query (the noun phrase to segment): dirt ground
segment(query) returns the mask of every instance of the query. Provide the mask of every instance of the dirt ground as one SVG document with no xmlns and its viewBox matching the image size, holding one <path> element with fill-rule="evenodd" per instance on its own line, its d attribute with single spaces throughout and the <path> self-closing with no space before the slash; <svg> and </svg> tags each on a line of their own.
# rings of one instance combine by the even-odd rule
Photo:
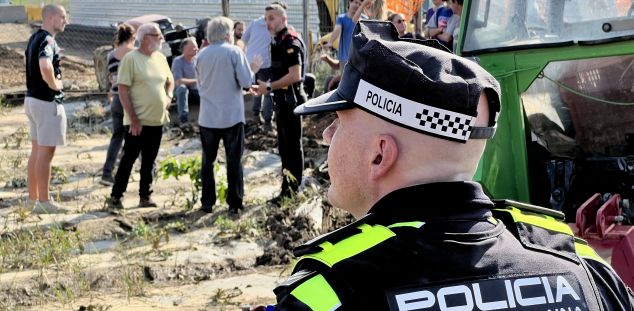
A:
<svg viewBox="0 0 634 311">
<path fill-rule="evenodd" d="M 30 148 L 26 119 L 22 105 L 0 106 L 0 310 L 241 310 L 274 302 L 273 288 L 285 279 L 292 269 L 292 248 L 320 234 L 349 223 L 353 219 L 346 213 L 332 208 L 323 197 L 329 180 L 323 169 L 327 151 L 321 139 L 321 132 L 332 120 L 332 114 L 304 118 L 304 147 L 306 158 L 305 187 L 296 200 L 285 202 L 281 208 L 266 203 L 278 190 L 282 178 L 274 133 L 265 133 L 250 119 L 246 126 L 246 150 L 243 159 L 245 171 L 245 209 L 239 216 L 230 215 L 224 202 L 219 200 L 212 214 L 202 213 L 192 193 L 199 194 L 187 173 L 165 179 L 164 163 L 186 163 L 200 155 L 200 142 L 196 133 L 183 133 L 175 127 L 166 128 L 158 158 L 153 197 L 159 208 L 138 208 L 138 167 L 134 170 L 123 204 L 127 208 L 119 212 L 107 211 L 103 204 L 111 189 L 98 183 L 109 139 L 109 118 L 104 96 L 69 98 L 65 106 L 69 120 L 68 145 L 58 148 L 53 163 L 52 196 L 71 212 L 61 215 L 38 215 L 30 213 L 24 206 L 26 195 L 26 166 Z M 22 51 L 19 46 L 20 42 L 0 36 L 0 90 L 24 86 Z M 90 59 L 70 55 L 62 65 L 68 90 L 94 90 L 96 85 Z M 225 187 L 223 150 L 218 158 L 217 185 L 219 192 Z M 29 27 L 25 25 L 1 24 L 0 29 L 28 34 Z"/>
</svg>

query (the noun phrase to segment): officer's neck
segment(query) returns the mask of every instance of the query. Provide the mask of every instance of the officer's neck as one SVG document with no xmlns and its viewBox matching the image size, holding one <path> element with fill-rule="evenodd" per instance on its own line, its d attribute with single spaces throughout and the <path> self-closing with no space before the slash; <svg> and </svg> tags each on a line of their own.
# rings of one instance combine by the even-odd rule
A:
<svg viewBox="0 0 634 311">
<path fill-rule="evenodd" d="M 287 32 L 287 26 L 284 26 L 281 30 L 276 33 L 276 37 L 278 37 Z"/>
</svg>

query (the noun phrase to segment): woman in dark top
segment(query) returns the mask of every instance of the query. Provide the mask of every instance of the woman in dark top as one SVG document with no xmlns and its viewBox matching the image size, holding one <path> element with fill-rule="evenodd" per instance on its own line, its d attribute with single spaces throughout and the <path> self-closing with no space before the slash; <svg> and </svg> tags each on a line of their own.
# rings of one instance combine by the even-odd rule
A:
<svg viewBox="0 0 634 311">
<path fill-rule="evenodd" d="M 103 167 L 103 171 L 100 183 L 104 185 L 110 186 L 114 184 L 113 170 L 115 162 L 122 145 L 125 134 L 123 123 L 123 119 L 124 113 L 123 108 L 119 99 L 117 81 L 117 72 L 120 60 L 124 57 L 125 54 L 134 49 L 135 35 L 135 30 L 130 24 L 122 23 L 118 27 L 115 33 L 114 40 L 114 49 L 108 55 L 108 64 L 109 78 L 113 88 L 110 89 L 111 101 L 112 129 L 112 135 L 107 152 L 106 160 Z"/>
</svg>

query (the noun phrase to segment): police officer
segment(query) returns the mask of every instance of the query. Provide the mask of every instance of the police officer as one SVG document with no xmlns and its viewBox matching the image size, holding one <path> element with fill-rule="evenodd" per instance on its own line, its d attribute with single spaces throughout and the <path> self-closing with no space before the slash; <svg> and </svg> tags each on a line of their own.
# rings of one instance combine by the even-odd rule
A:
<svg viewBox="0 0 634 311">
<path fill-rule="evenodd" d="M 395 27 L 389 22 L 361 21 L 356 27 L 349 61 L 338 89 L 314 99 L 295 109 L 295 113 L 302 115 L 335 110 L 338 118 L 323 132 L 324 139 L 330 143 L 328 158 L 331 186 L 327 194 L 331 203 L 352 213 L 359 221 L 298 247 L 294 253 L 301 257 L 289 279 L 275 289 L 278 310 L 574 310 L 633 310 L 633 294 L 595 252 L 582 241 L 575 239 L 567 225 L 556 220 L 563 215 L 536 207 L 504 201 L 495 203 L 485 195 L 480 185 L 471 181 L 488 138 L 493 137 L 500 108 L 500 88 L 496 80 L 475 63 L 441 50 L 435 40 L 416 42 L 399 40 Z"/>
<path fill-rule="evenodd" d="M 305 51 L 297 33 L 288 30 L 286 10 L 285 5 L 278 3 L 273 3 L 265 8 L 265 18 L 268 30 L 274 37 L 270 47 L 271 57 L 271 81 L 258 81 L 258 95 L 271 93 L 275 108 L 279 153 L 281 158 L 283 173 L 283 179 L 280 194 L 270 202 L 279 205 L 283 198 L 292 197 L 297 191 L 302 179 L 303 165 L 303 154 L 301 142 L 302 131 L 301 118 L 293 113 L 293 108 L 306 102 L 306 95 L 302 85 L 304 69 Z"/>
</svg>

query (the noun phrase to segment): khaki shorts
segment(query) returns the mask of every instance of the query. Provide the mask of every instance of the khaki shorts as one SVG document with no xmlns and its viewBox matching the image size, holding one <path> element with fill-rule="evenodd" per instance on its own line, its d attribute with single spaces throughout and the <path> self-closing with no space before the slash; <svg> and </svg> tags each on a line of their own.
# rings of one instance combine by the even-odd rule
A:
<svg viewBox="0 0 634 311">
<path fill-rule="evenodd" d="M 52 102 L 43 101 L 32 97 L 25 97 L 25 111 L 29 120 L 31 140 L 37 141 L 37 144 L 41 146 L 61 146 L 66 144 L 66 136 L 67 120 L 65 111 L 63 105 Z"/>
</svg>

